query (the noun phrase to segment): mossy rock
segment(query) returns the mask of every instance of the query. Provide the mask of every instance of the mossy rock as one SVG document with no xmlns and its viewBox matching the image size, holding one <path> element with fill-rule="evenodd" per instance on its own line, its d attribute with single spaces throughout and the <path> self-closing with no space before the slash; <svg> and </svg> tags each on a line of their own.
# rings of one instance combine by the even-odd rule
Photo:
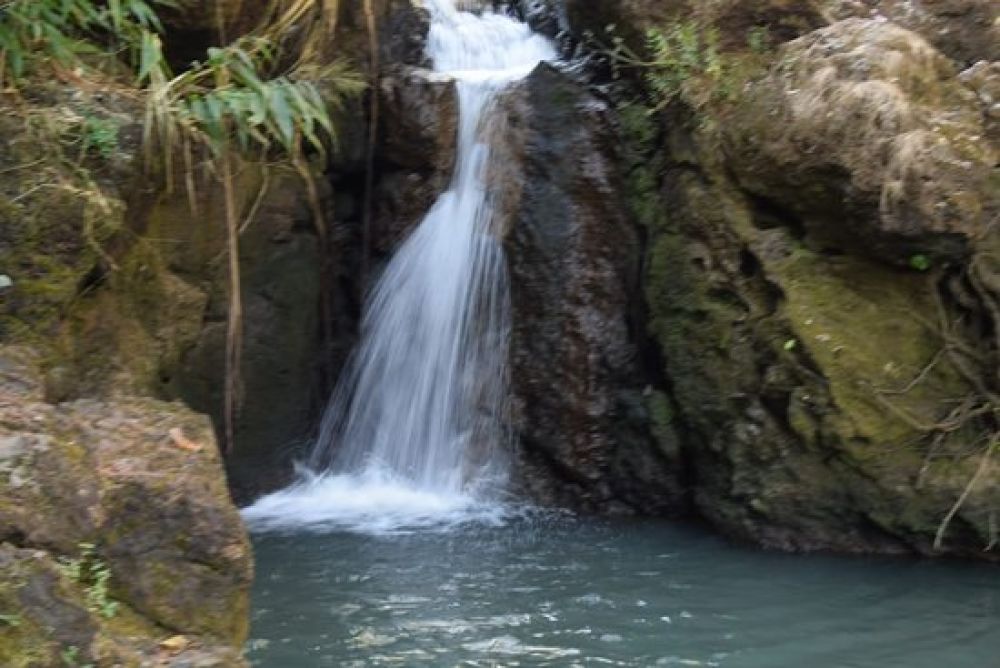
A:
<svg viewBox="0 0 1000 668">
<path fill-rule="evenodd" d="M 36 356 L 25 350 L 0 347 L 0 367 L 3 371 L 1 391 L 7 399 L 0 411 L 0 541 L 12 541 L 52 555 L 76 557 L 82 543 L 96 544 L 95 554 L 111 572 L 109 594 L 164 636 L 167 629 L 201 638 L 204 646 L 239 647 L 247 636 L 252 561 L 249 542 L 236 508 L 231 503 L 209 420 L 181 406 L 149 399 L 122 398 L 110 403 L 84 400 L 55 405 L 42 403 Z"/>
<path fill-rule="evenodd" d="M 785 46 L 767 78 L 748 86 L 734 110 L 724 120 L 725 161 L 745 190 L 798 218 L 814 245 L 845 250 L 904 266 L 917 255 L 935 262 L 963 260 L 1000 208 L 1000 196 L 993 173 L 999 149 L 984 139 L 986 132 L 979 100 L 957 80 L 954 65 L 919 35 L 884 21 L 849 19 L 818 30 Z"/>
<path fill-rule="evenodd" d="M 670 169 L 653 215 L 646 278 L 651 333 L 659 343 L 685 460 L 692 467 L 695 503 L 701 513 L 729 535 L 771 547 L 852 551 L 947 553 L 989 558 L 991 516 L 1000 501 L 997 471 L 991 468 L 965 501 L 938 552 L 933 547 L 936 531 L 979 467 L 980 454 L 968 449 L 972 434 L 962 434 L 951 443 L 952 458 L 927 458 L 929 442 L 911 422 L 940 419 L 955 399 L 973 390 L 946 358 L 933 365 L 945 342 L 933 324 L 937 318 L 934 273 L 894 267 L 864 257 L 818 248 L 800 234 L 800 219 L 779 207 L 768 207 L 740 190 L 704 144 L 696 144 L 686 163 Z M 633 190 L 649 200 L 648 180 L 640 173 Z"/>
</svg>

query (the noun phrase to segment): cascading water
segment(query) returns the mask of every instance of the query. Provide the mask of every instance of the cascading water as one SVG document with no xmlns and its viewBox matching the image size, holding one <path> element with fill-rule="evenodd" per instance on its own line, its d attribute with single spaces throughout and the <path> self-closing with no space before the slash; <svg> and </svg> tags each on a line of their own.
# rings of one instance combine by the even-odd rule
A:
<svg viewBox="0 0 1000 668">
<path fill-rule="evenodd" d="M 345 527 L 376 531 L 493 518 L 504 511 L 497 501 L 507 475 L 502 420 L 507 391 L 506 370 L 510 314 L 506 267 L 502 246 L 495 235 L 486 174 L 491 154 L 483 132 L 500 90 L 526 76 L 542 61 L 557 58 L 552 44 L 512 18 L 487 12 L 479 15 L 458 10 L 454 0 L 428 0 L 432 20 L 427 50 L 436 70 L 455 79 L 459 102 L 458 153 L 452 183 L 417 229 L 398 250 L 369 297 L 361 329 L 361 342 L 335 390 L 308 468 L 294 486 L 261 499 L 243 512 L 251 527 Z"/>
</svg>

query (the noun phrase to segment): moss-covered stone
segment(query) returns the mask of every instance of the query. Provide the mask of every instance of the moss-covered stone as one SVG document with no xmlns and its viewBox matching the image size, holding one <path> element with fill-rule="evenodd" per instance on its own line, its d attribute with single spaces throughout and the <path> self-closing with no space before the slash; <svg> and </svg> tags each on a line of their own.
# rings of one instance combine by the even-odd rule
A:
<svg viewBox="0 0 1000 668">
<path fill-rule="evenodd" d="M 978 99 L 958 81 L 953 64 L 918 35 L 887 22 L 852 19 L 824 28 L 786 45 L 768 77 L 749 86 L 724 124 L 727 161 L 743 188 L 799 217 L 814 244 L 860 252 L 905 266 L 917 254 L 938 261 L 962 259 L 970 253 L 971 244 L 1000 209 L 993 173 L 998 151 L 988 140 Z"/>
<path fill-rule="evenodd" d="M 54 406 L 43 402 L 37 359 L 29 350 L 0 347 L 0 540 L 40 552 L 40 559 L 75 558 L 84 543 L 97 545 L 94 555 L 110 571 L 109 595 L 128 608 L 128 615 L 115 622 L 104 620 L 101 609 L 82 613 L 71 605 L 67 609 L 89 633 L 125 633 L 114 625 L 132 620 L 154 631 L 138 634 L 140 642 L 155 644 L 155 639 L 180 632 L 200 637 L 204 646 L 239 648 L 247 634 L 251 559 L 249 542 L 237 512 L 231 503 L 209 420 L 177 404 L 135 398 L 104 402 L 82 400 Z M 11 646 L 23 652 L 30 631 L 48 638 L 38 646 L 64 649 L 75 644 L 83 651 L 94 653 L 92 640 L 79 644 L 64 640 L 48 626 L 31 621 L 41 613 L 23 601 L 19 607 L 9 598 L 3 614 L 26 618 L 26 626 L 11 626 Z M 34 575 L 10 579 L 37 589 Z M 53 606 L 39 603 L 42 612 Z M 30 563 L 18 558 L 10 564 Z"/>
</svg>

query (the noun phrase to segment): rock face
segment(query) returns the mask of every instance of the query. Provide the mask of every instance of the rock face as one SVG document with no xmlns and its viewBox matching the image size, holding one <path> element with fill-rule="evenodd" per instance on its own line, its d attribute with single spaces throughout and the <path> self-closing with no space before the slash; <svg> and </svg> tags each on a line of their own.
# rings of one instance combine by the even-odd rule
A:
<svg viewBox="0 0 1000 668">
<path fill-rule="evenodd" d="M 491 183 L 505 184 L 497 194 L 510 265 L 514 329 L 512 333 L 512 377 L 515 398 L 515 427 L 525 466 L 527 484 L 540 497 L 597 510 L 680 511 L 682 494 L 675 450 L 668 441 L 655 445 L 649 430 L 649 414 L 659 398 L 645 391 L 634 334 L 638 319 L 639 235 L 623 204 L 619 162 L 607 106 L 566 75 L 544 64 L 501 103 L 507 126 L 497 131 L 496 161 L 501 171 L 490 176 Z"/>
<path fill-rule="evenodd" d="M 969 243 L 997 211 L 990 200 L 992 169 L 997 160 L 997 149 L 986 140 L 981 110 L 975 95 L 958 81 L 953 64 L 919 36 L 890 23 L 851 19 L 814 32 L 788 45 L 768 78 L 754 85 L 727 129 L 727 156 L 743 189 L 802 219 L 805 233 L 820 243 L 874 255 L 881 259 L 903 263 L 918 252 L 939 259 L 959 259 L 969 254 Z"/>
<path fill-rule="evenodd" d="M 343 297 L 331 279 L 329 294 L 323 292 L 321 246 L 301 177 L 290 169 L 272 168 L 265 177 L 257 164 L 245 164 L 236 188 L 239 210 L 256 212 L 240 238 L 244 312 L 244 350 L 242 358 L 243 400 L 237 423 L 236 444 L 227 462 L 235 495 L 241 501 L 284 483 L 291 472 L 288 460 L 307 438 L 321 402 L 321 384 L 326 356 L 320 319 L 322 296 L 341 309 Z M 220 192 L 205 186 L 199 206 L 201 224 L 192 225 L 190 206 L 177 195 L 162 197 L 145 216 L 143 234 L 149 238 L 173 240 L 172 245 L 159 251 L 159 275 L 182 277 L 203 295 L 197 322 L 176 362 L 160 370 L 154 388 L 157 396 L 180 397 L 194 409 L 209 414 L 221 425 L 227 306 L 225 248 L 221 223 L 224 215 Z M 334 211 L 332 192 L 319 179 L 321 203 L 327 211 Z M 332 244 L 328 251 L 335 262 L 339 246 Z"/>
<path fill-rule="evenodd" d="M 82 663 L 142 665 L 158 660 L 183 662 L 196 659 L 210 666 L 243 666 L 240 648 L 247 635 L 252 562 L 249 543 L 236 509 L 231 504 L 210 422 L 180 405 L 139 398 L 102 402 L 82 400 L 55 406 L 44 402 L 36 355 L 26 349 L 4 347 L 0 349 L 0 572 L 0 601 L 4 617 L 0 634 L 0 661 L 6 666 L 57 665 L 67 651 Z M 187 636 L 173 657 L 159 647 L 159 641 L 178 635 Z"/>
<path fill-rule="evenodd" d="M 672 415 L 698 512 L 729 536 L 784 549 L 943 553 L 995 560 L 993 522 L 1000 503 L 1000 468 L 996 460 L 998 265 L 996 146 L 989 63 L 965 71 L 921 36 L 894 21 L 851 19 L 823 27 L 814 24 L 816 16 L 832 17 L 828 6 L 810 2 L 690 3 L 602 2 L 603 15 L 595 20 L 583 3 L 568 3 L 579 31 L 596 21 L 619 22 L 628 37 L 665 20 L 714 25 L 721 31 L 721 71 L 760 73 L 730 86 L 735 93 L 692 107 L 676 101 L 660 119 L 633 115 L 624 118 L 635 154 L 627 180 L 630 205 L 650 233 L 644 282 L 651 330 L 663 356 L 664 389 L 676 409 Z M 774 46 L 765 54 L 751 54 L 741 28 L 768 25 Z M 779 16 L 812 17 L 787 34 L 773 27 Z"/>
<path fill-rule="evenodd" d="M 832 20 L 856 17 L 879 20 L 889 20 L 902 27 L 920 34 L 944 54 L 964 67 L 984 59 L 995 59 L 1000 50 L 1000 8 L 990 0 L 924 0 L 917 2 L 902 0 L 832 0 L 823 4 Z"/>
<path fill-rule="evenodd" d="M 383 255 L 391 253 L 428 212 L 432 205 L 449 184 L 455 162 L 458 118 L 458 100 L 454 82 L 430 70 L 397 64 L 381 79 L 380 100 L 383 120 L 380 136 L 378 187 L 375 194 L 376 210 L 372 234 L 375 252 Z"/>
</svg>

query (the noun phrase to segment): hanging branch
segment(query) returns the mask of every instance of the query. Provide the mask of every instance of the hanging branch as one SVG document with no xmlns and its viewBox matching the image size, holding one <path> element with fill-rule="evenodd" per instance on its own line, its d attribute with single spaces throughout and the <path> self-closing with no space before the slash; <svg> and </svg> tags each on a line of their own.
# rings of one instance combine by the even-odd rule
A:
<svg viewBox="0 0 1000 668">
<path fill-rule="evenodd" d="M 370 98 L 369 129 L 366 153 L 366 165 L 363 209 L 362 252 L 361 263 L 361 281 L 362 291 L 367 283 L 369 271 L 369 265 L 372 241 L 371 237 L 372 231 L 374 176 L 374 160 L 378 131 L 379 109 L 379 86 L 380 72 L 379 49 L 377 30 L 377 21 L 371 0 L 364 0 L 364 6 L 369 47 L 370 69 Z"/>
<path fill-rule="evenodd" d="M 307 147 L 324 158 L 337 137 L 329 112 L 340 107 L 345 98 L 361 91 L 365 85 L 340 62 L 319 66 L 300 57 L 291 69 L 275 73 L 280 59 L 274 35 L 304 16 L 307 9 L 330 7 L 313 3 L 320 0 L 298 0 L 269 25 L 223 48 L 208 49 L 208 59 L 176 77 L 169 75 L 158 36 L 148 35 L 143 45 L 139 79 L 149 81 L 146 133 L 147 166 L 158 160 L 167 178 L 167 188 L 172 188 L 174 150 L 183 150 L 188 187 L 193 189 L 191 171 L 195 154 L 207 155 L 207 165 L 223 185 L 229 280 L 229 311 L 227 321 L 223 414 L 226 453 L 233 450 L 242 395 L 241 360 L 243 345 L 243 312 L 239 258 L 240 212 L 235 190 L 233 163 L 237 154 L 249 154 L 265 163 L 269 154 L 281 153 L 304 179 L 318 238 L 325 252 L 326 229 L 315 181 L 304 155 Z M 315 55 L 316 38 L 308 37 L 303 48 Z M 326 95 L 320 93 L 319 86 L 324 86 Z"/>
</svg>

